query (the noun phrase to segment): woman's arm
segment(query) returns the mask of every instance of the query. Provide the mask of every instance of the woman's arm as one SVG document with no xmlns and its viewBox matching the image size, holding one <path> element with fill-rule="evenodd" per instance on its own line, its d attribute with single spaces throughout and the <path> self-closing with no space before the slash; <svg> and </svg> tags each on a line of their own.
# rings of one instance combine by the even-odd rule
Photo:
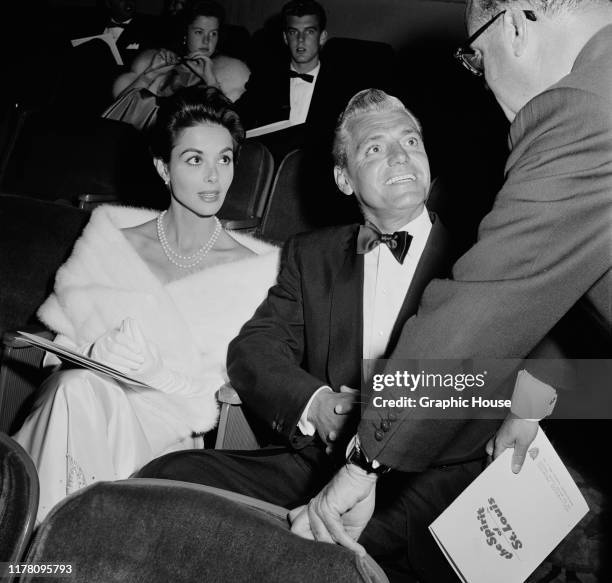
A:
<svg viewBox="0 0 612 583">
<path fill-rule="evenodd" d="M 141 53 L 134 59 L 131 70 L 119 76 L 115 81 L 113 85 L 113 96 L 115 99 L 123 92 L 136 88 L 146 88 L 155 92 L 168 73 L 174 68 L 179 61 L 178 56 L 173 52 L 166 49 L 155 50 L 151 49 Z"/>
</svg>

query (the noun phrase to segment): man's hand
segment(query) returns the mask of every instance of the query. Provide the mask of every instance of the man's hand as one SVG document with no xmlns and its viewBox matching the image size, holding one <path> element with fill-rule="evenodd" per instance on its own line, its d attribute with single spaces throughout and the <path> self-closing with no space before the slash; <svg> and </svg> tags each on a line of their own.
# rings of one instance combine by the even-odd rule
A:
<svg viewBox="0 0 612 583">
<path fill-rule="evenodd" d="M 326 445 L 326 453 L 331 454 L 335 443 L 342 435 L 349 419 L 350 419 L 360 392 L 342 384 L 339 393 L 328 390 L 321 390 L 315 397 L 309 408 L 307 418 L 315 427 L 319 436 Z"/>
<path fill-rule="evenodd" d="M 507 448 L 514 448 L 514 452 L 512 458 L 512 470 L 515 474 L 520 472 L 526 456 L 529 447 L 535 438 L 540 424 L 536 421 L 528 420 L 520 418 L 510 412 L 496 433 L 488 442 L 486 446 L 486 451 L 488 455 L 495 459 Z"/>
<path fill-rule="evenodd" d="M 344 465 L 317 496 L 310 500 L 308 506 L 301 506 L 288 513 L 292 532 L 306 538 L 324 542 L 337 543 L 352 550 L 361 556 L 365 555 L 365 549 L 356 541 L 359 537 L 372 516 L 374 509 L 376 484 L 377 478 L 376 474 L 370 474 L 352 464 Z"/>
</svg>

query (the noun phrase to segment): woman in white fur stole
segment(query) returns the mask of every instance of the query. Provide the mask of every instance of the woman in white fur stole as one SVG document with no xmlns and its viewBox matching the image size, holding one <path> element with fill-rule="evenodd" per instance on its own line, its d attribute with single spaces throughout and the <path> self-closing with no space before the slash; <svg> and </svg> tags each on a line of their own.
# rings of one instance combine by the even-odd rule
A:
<svg viewBox="0 0 612 583">
<path fill-rule="evenodd" d="M 153 458 L 172 451 L 202 446 L 201 435 L 215 426 L 218 414 L 215 392 L 226 381 L 225 360 L 227 346 L 266 295 L 268 288 L 275 282 L 279 254 L 277 248 L 247 236 L 224 232 L 215 214 L 221 206 L 233 177 L 233 156 L 245 133 L 229 101 L 215 88 L 192 88 L 176 93 L 160 111 L 154 149 L 155 165 L 171 191 L 171 206 L 162 213 L 141 209 L 107 206 L 96 209 L 67 262 L 58 270 L 54 292 L 39 309 L 39 318 L 58 335 L 56 340 L 118 369 L 153 388 L 124 384 L 85 369 L 54 373 L 41 389 L 37 405 L 15 437 L 34 459 L 40 478 L 39 521 L 64 496 L 95 481 L 126 478 Z"/>
</svg>

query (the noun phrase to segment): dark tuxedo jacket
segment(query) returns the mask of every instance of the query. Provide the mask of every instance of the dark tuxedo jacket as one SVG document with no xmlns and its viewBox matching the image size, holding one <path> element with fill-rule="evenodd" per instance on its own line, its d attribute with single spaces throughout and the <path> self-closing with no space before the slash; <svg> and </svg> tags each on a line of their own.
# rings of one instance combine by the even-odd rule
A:
<svg viewBox="0 0 612 583">
<path fill-rule="evenodd" d="M 342 383 L 357 389 L 361 383 L 363 308 L 363 255 L 356 254 L 357 225 L 346 225 L 298 235 L 288 240 L 284 246 L 278 282 L 269 292 L 267 297 L 230 345 L 228 351 L 228 375 L 248 411 L 272 431 L 278 441 L 300 449 L 314 438 L 302 436 L 296 426 L 304 408 L 314 392 L 324 384 L 338 391 Z M 416 312 L 422 292 L 431 278 L 447 276 L 453 259 L 450 243 L 445 230 L 436 216 L 432 214 L 433 224 L 431 232 L 392 332 L 389 345 L 393 346 L 405 321 Z"/>
</svg>

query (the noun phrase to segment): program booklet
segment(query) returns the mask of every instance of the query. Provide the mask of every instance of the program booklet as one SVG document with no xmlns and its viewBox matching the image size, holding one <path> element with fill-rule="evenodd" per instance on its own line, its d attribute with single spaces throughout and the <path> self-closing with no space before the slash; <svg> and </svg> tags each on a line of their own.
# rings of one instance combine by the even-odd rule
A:
<svg viewBox="0 0 612 583">
<path fill-rule="evenodd" d="M 18 331 L 21 340 L 25 343 L 56 355 L 61 359 L 72 363 L 84 368 L 107 375 L 118 381 L 144 388 L 153 388 L 148 385 L 129 376 L 116 369 L 73 351 L 52 341 L 22 331 Z"/>
<path fill-rule="evenodd" d="M 251 138 L 283 130 L 292 127 L 290 120 L 286 119 L 287 120 L 282 120 L 269 124 L 248 130 L 246 132 L 246 138 Z"/>
<path fill-rule="evenodd" d="M 524 464 L 519 474 L 513 474 L 511 470 L 512 449 L 506 449 L 429 527 L 431 533 L 461 580 L 468 583 L 523 583 L 585 515 L 589 509 L 583 496 L 543 431 L 539 429 L 537 436 L 530 447 Z"/>
</svg>

